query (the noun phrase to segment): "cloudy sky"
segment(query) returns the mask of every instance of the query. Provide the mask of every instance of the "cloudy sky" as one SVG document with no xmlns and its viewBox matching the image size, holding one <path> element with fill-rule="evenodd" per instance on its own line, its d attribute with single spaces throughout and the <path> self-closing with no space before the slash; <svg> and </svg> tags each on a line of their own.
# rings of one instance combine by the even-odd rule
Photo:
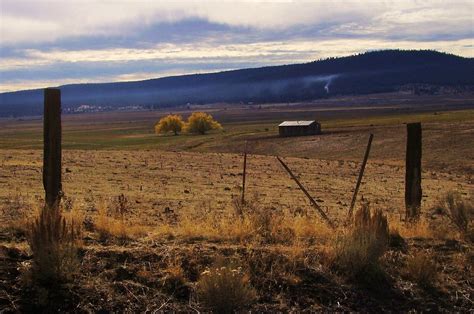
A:
<svg viewBox="0 0 474 314">
<path fill-rule="evenodd" d="M 333 56 L 342 56 L 370 50 L 394 48 L 407 49 L 433 49 L 474 58 L 474 1 L 375 0 L 276 1 L 224 1 L 92 0 L 0 0 L 0 92 L 59 85 L 80 82 L 104 82 L 146 79 L 188 73 L 212 72 L 239 68 L 305 62 Z"/>
</svg>

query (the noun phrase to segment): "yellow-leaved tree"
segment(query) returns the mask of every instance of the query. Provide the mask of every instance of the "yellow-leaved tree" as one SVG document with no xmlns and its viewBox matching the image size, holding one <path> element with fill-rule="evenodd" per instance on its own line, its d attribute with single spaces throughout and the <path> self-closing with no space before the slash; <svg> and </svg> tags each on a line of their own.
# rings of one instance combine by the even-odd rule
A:
<svg viewBox="0 0 474 314">
<path fill-rule="evenodd" d="M 160 119 L 160 120 L 155 126 L 155 133 L 162 133 L 173 132 L 175 136 L 176 135 L 183 129 L 184 125 L 184 123 L 181 116 L 177 115 L 172 115 L 170 114 Z"/>
<path fill-rule="evenodd" d="M 209 114 L 202 112 L 194 112 L 188 119 L 187 123 L 185 126 L 185 131 L 191 133 L 205 134 L 208 131 L 216 129 L 222 129 L 222 126 Z"/>
</svg>

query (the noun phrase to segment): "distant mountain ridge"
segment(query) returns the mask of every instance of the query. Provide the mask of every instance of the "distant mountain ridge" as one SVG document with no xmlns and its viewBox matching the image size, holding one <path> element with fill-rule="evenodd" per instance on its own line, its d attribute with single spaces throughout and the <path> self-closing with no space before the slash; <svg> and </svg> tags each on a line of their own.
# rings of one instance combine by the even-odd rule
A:
<svg viewBox="0 0 474 314">
<path fill-rule="evenodd" d="M 185 75 L 130 82 L 60 85 L 62 92 L 62 103 L 64 108 L 72 108 L 85 105 L 117 107 L 134 105 L 160 107 L 182 105 L 189 103 L 198 104 L 221 102 L 235 103 L 242 102 L 262 103 L 304 101 L 336 95 L 354 94 L 358 95 L 383 92 L 397 91 L 407 86 L 461 87 L 474 90 L 474 59 L 428 50 L 382 50 L 345 57 L 333 58 L 301 64 L 274 66 L 227 71 L 216 73 Z M 0 116 L 14 116 L 37 115 L 42 113 L 43 93 L 41 89 L 4 93 L 0 94 Z"/>
</svg>

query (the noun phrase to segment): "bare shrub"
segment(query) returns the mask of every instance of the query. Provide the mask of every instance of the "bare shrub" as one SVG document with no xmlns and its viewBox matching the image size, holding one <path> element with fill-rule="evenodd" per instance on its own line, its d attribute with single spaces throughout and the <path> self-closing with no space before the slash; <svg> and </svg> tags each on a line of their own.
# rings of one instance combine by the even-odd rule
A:
<svg viewBox="0 0 474 314">
<path fill-rule="evenodd" d="M 435 210 L 442 213 L 447 215 L 458 229 L 461 233 L 466 234 L 470 226 L 474 212 L 474 208 L 472 204 L 462 199 L 461 195 L 455 191 L 450 191 L 443 195 L 439 200 L 436 206 L 435 205 Z"/>
<path fill-rule="evenodd" d="M 197 285 L 197 293 L 199 301 L 208 308 L 218 313 L 232 313 L 249 305 L 256 299 L 256 293 L 249 283 L 249 277 L 243 272 L 241 267 L 237 267 L 229 265 L 223 266 L 215 266 L 206 270 L 202 273 Z"/>
<path fill-rule="evenodd" d="M 408 257 L 405 269 L 407 274 L 410 279 L 418 284 L 423 287 L 432 287 L 436 281 L 438 276 L 436 263 L 434 259 L 430 254 L 422 252 L 418 252 L 413 255 Z"/>
<path fill-rule="evenodd" d="M 373 283 L 381 280 L 385 277 L 379 263 L 380 257 L 384 254 L 387 249 L 389 241 L 389 230 L 386 216 L 379 210 L 371 212 L 368 204 L 363 204 L 361 208 L 356 212 L 352 229 L 346 234 L 335 242 L 333 261 L 334 265 L 352 278 L 363 283 L 369 282 Z"/>
<path fill-rule="evenodd" d="M 44 208 L 34 222 L 29 225 L 28 242 L 33 253 L 33 260 L 32 277 L 40 283 L 46 285 L 50 285 L 59 282 L 70 280 L 76 270 L 78 265 L 77 252 L 81 235 L 81 225 L 74 221 L 68 221 L 61 213 L 57 206 L 52 208 Z"/>
</svg>

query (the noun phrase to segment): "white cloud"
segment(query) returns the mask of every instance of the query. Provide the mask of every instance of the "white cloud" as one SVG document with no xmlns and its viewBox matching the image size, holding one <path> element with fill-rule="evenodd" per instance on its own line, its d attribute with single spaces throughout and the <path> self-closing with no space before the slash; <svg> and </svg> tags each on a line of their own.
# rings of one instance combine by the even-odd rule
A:
<svg viewBox="0 0 474 314">
<path fill-rule="evenodd" d="M 120 48 L 97 50 L 54 50 L 45 52 L 40 50 L 30 49 L 24 50 L 25 58 L 8 58 L 0 59 L 0 67 L 4 70 L 11 70 L 34 67 L 66 62 L 96 62 L 100 63 L 157 60 L 169 61 L 177 64 L 191 61 L 195 63 L 212 61 L 214 59 L 220 59 L 230 63 L 235 59 L 251 60 L 261 58 L 265 60 L 273 59 L 281 64 L 286 62 L 290 63 L 310 61 L 331 56 L 342 56 L 369 50 L 392 49 L 432 49 L 470 57 L 474 57 L 474 52 L 472 48 L 466 50 L 467 46 L 472 45 L 472 41 L 468 39 L 453 41 L 425 41 L 417 43 L 411 41 L 395 40 L 359 39 L 331 39 L 329 40 L 307 41 L 294 41 L 284 42 L 280 41 L 221 45 L 199 44 L 162 44 L 148 49 L 136 49 Z"/>
<path fill-rule="evenodd" d="M 226 24 L 232 26 L 244 26 L 275 31 L 298 25 L 341 24 L 352 25 L 356 28 L 363 29 L 366 34 L 370 28 L 372 34 L 379 35 L 384 31 L 393 31 L 396 27 L 405 26 L 404 33 L 429 33 L 440 28 L 446 32 L 472 31 L 472 20 L 474 5 L 471 1 L 410 1 L 406 0 L 370 1 L 340 1 L 201 1 L 101 0 L 71 0 L 67 1 L 61 0 L 38 1 L 26 0 L 1 0 L 0 33 L 4 44 L 52 41 L 59 38 L 88 35 L 116 35 L 131 34 L 153 23 L 162 22 L 174 22 L 187 18 L 202 18 L 211 22 Z"/>
</svg>

